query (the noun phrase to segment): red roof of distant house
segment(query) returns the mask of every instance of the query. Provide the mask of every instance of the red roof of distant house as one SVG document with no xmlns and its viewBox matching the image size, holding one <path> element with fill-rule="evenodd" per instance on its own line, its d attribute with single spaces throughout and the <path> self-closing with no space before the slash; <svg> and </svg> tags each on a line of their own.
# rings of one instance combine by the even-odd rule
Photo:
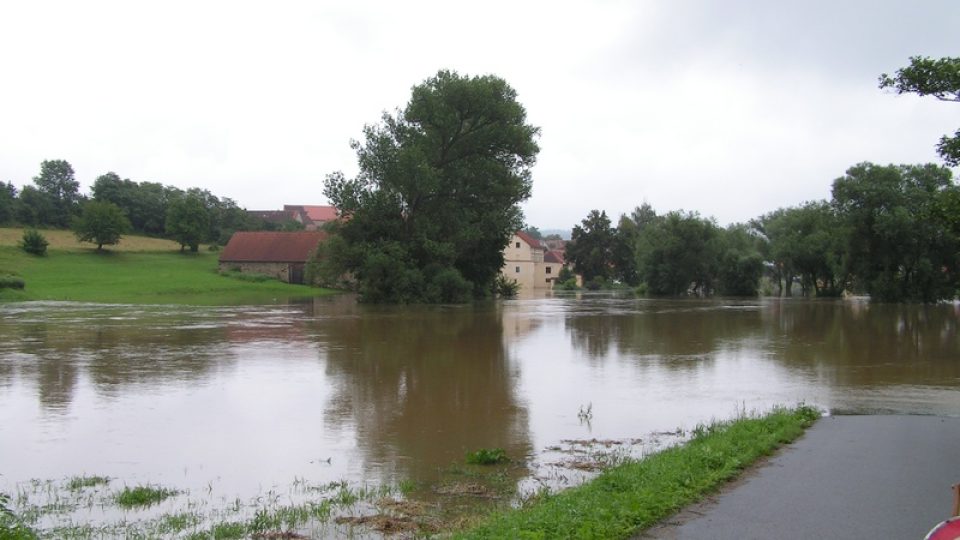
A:
<svg viewBox="0 0 960 540">
<path fill-rule="evenodd" d="M 300 231 L 296 232 L 235 232 L 220 255 L 219 262 L 276 262 L 299 263 L 306 262 L 312 252 L 320 242 L 327 238 L 327 233 L 320 231 Z"/>
<path fill-rule="evenodd" d="M 336 208 L 332 206 L 304 205 L 302 207 L 306 213 L 308 218 L 316 223 L 334 221 L 339 217 Z"/>
<path fill-rule="evenodd" d="M 564 252 L 555 250 L 548 250 L 544 255 L 544 262 L 551 263 L 555 263 L 564 264 Z"/>
<path fill-rule="evenodd" d="M 540 248 L 542 247 L 539 241 L 528 234 L 522 231 L 517 231 L 516 234 L 519 237 L 525 242 L 534 248 Z"/>
</svg>

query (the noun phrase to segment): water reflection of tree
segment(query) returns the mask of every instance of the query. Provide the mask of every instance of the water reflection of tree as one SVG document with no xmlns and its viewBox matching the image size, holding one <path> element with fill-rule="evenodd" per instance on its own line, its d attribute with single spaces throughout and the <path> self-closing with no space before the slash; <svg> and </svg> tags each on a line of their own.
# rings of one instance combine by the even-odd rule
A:
<svg viewBox="0 0 960 540">
<path fill-rule="evenodd" d="M 744 340 L 761 334 L 761 319 L 756 306 L 724 306 L 692 301 L 665 301 L 638 303 L 632 310 L 616 309 L 571 314 L 564 321 L 574 347 L 595 359 L 606 359 L 614 349 L 618 354 L 641 357 L 656 356 L 662 359 L 697 357 L 710 358 L 719 348 L 736 347 Z M 674 364 L 668 361 L 662 365 L 669 367 Z"/>
<path fill-rule="evenodd" d="M 463 460 L 464 452 L 471 449 L 501 447 L 514 456 L 525 456 L 530 450 L 526 410 L 516 402 L 513 374 L 502 339 L 503 331 L 501 315 L 494 307 L 463 307 L 459 308 L 408 308 L 367 310 L 360 316 L 324 320 L 317 323 L 321 346 L 327 357 L 327 370 L 336 389 L 324 415 L 328 426 L 352 424 L 356 427 L 359 445 L 369 464 L 398 463 L 404 476 L 432 482 L 440 468 Z"/>
<path fill-rule="evenodd" d="M 958 315 L 953 305 L 870 304 L 863 302 L 837 301 L 833 302 L 771 302 L 764 311 L 766 326 L 783 362 L 789 365 L 814 372 L 836 384 L 854 386 L 898 384 L 938 385 L 955 385 L 960 375 L 960 336 L 958 332 Z"/>
</svg>

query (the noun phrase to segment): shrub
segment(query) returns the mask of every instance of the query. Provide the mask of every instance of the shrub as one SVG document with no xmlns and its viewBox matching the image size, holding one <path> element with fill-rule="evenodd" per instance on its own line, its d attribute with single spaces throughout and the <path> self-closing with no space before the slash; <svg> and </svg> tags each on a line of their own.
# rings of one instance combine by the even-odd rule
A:
<svg viewBox="0 0 960 540">
<path fill-rule="evenodd" d="M 46 254 L 47 247 L 49 243 L 41 233 L 35 229 L 26 229 L 19 245 L 25 252 L 36 255 L 41 256 Z"/>
<path fill-rule="evenodd" d="M 559 288 L 566 291 L 573 291 L 581 289 L 577 284 L 576 277 L 572 277 L 560 283 Z"/>
<path fill-rule="evenodd" d="M 24 289 L 25 285 L 24 279 L 20 277 L 11 275 L 0 275 L 0 289 L 8 288 L 15 289 Z"/>
<path fill-rule="evenodd" d="M 513 298 L 517 296 L 520 287 L 518 282 L 503 275 L 499 274 L 495 280 L 494 285 L 494 295 L 504 298 Z"/>
<path fill-rule="evenodd" d="M 605 281 L 600 277 L 595 277 L 584 284 L 585 288 L 591 291 L 596 291 L 601 289 L 605 287 Z"/>
</svg>

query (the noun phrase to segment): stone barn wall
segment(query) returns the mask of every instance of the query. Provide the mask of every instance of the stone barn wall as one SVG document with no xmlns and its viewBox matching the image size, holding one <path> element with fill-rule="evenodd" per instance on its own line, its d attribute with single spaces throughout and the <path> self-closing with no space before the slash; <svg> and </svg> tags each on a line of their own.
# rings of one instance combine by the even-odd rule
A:
<svg viewBox="0 0 960 540">
<path fill-rule="evenodd" d="M 221 272 L 234 271 L 238 271 L 242 273 L 254 273 L 267 275 L 288 283 L 291 283 L 291 268 L 292 264 L 288 263 L 268 262 L 227 262 L 219 262 L 219 269 Z"/>
</svg>

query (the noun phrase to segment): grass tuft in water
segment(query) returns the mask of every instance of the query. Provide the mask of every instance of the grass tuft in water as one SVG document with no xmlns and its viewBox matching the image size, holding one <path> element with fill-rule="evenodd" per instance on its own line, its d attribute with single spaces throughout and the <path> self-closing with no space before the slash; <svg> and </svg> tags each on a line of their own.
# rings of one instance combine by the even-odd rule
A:
<svg viewBox="0 0 960 540">
<path fill-rule="evenodd" d="M 95 487 L 101 485 L 105 485 L 110 482 L 110 478 L 103 476 L 88 476 L 82 475 L 69 478 L 66 484 L 66 488 L 71 491 L 78 491 L 87 488 Z"/>
<path fill-rule="evenodd" d="M 505 452 L 502 448 L 495 448 L 493 449 L 480 449 L 474 452 L 468 452 L 466 456 L 466 462 L 469 464 L 486 465 L 490 465 L 508 462 L 509 460 Z"/>
<path fill-rule="evenodd" d="M 132 488 L 126 487 L 114 497 L 118 506 L 125 508 L 149 506 L 160 502 L 172 496 L 179 494 L 178 491 L 161 487 L 146 485 L 148 486 L 139 486 Z"/>
</svg>

